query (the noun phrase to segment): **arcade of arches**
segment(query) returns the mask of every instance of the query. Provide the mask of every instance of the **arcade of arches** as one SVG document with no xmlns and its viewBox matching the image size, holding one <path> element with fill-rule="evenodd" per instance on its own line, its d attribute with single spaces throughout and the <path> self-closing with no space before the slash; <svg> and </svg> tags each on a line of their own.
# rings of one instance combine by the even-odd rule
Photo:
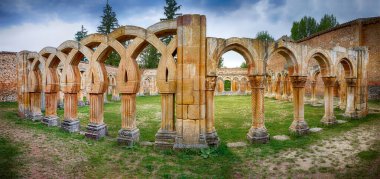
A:
<svg viewBox="0 0 380 179">
<path fill-rule="evenodd" d="M 49 125 L 57 125 L 57 105 L 60 100 L 64 103 L 64 117 L 61 122 L 61 128 L 70 132 L 79 132 L 79 120 L 77 114 L 77 106 L 86 94 L 90 107 L 90 119 L 85 136 L 91 138 L 98 139 L 107 134 L 107 124 L 103 123 L 104 111 L 104 95 L 108 90 L 115 100 L 121 99 L 121 123 L 118 138 L 120 144 L 132 145 L 139 140 L 140 132 L 136 123 L 136 94 L 159 94 L 161 98 L 161 126 L 156 135 L 155 147 L 160 148 L 198 148 L 219 145 L 219 139 L 214 124 L 214 94 L 240 93 L 252 95 L 252 126 L 247 132 L 247 139 L 252 143 L 267 143 L 270 137 L 265 126 L 264 105 L 264 95 L 281 100 L 292 100 L 294 105 L 294 117 L 289 129 L 298 134 L 308 133 L 307 119 L 304 119 L 305 85 L 310 85 L 314 88 L 311 96 L 315 97 L 315 85 L 321 78 L 324 85 L 324 99 L 325 113 L 320 122 L 327 125 L 336 123 L 333 106 L 334 87 L 339 84 L 343 98 L 341 102 L 347 116 L 354 118 L 359 118 L 367 115 L 367 83 L 366 68 L 368 61 L 368 51 L 366 47 L 330 49 L 315 48 L 295 43 L 284 37 L 269 46 L 258 40 L 246 38 L 232 38 L 226 39 L 206 37 L 206 17 L 202 15 L 183 15 L 174 20 L 160 22 L 145 29 L 134 26 L 122 26 L 108 35 L 94 34 L 90 35 L 79 42 L 68 40 L 56 48 L 47 47 L 38 52 L 22 51 L 17 54 L 18 64 L 18 92 L 19 116 L 39 120 Z M 136 60 L 141 52 L 148 44 L 153 45 L 162 55 L 157 70 L 139 70 Z M 232 69 L 234 75 L 228 75 L 228 70 L 217 69 L 218 60 L 225 53 L 232 50 L 242 55 L 248 65 L 248 69 Z M 107 56 L 114 49 L 121 57 L 120 65 L 115 69 L 105 66 L 104 62 Z M 88 69 L 82 71 L 80 61 L 84 56 L 89 60 Z M 159 38 L 172 34 L 173 38 L 167 46 Z M 231 83 L 231 91 L 224 91 L 223 83 L 228 79 Z M 44 95 L 45 115 L 41 113 L 41 99 Z M 123 45 L 125 41 L 130 41 L 128 46 Z"/>
</svg>

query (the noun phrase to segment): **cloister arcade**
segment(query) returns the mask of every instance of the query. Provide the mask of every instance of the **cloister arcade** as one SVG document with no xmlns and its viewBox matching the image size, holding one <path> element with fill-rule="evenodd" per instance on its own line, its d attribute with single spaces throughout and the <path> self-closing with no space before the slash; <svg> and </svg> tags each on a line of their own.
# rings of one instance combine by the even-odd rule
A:
<svg viewBox="0 0 380 179">
<path fill-rule="evenodd" d="M 297 134 L 306 134 L 308 130 L 307 120 L 304 119 L 305 85 L 308 79 L 313 83 L 319 74 L 324 82 L 324 99 L 325 113 L 320 122 L 327 125 L 336 123 L 333 107 L 333 94 L 337 79 L 340 78 L 340 89 L 345 88 L 346 99 L 340 99 L 347 117 L 359 118 L 367 115 L 367 83 L 366 68 L 368 61 L 368 51 L 366 47 L 359 47 L 352 49 L 346 49 L 339 47 L 332 49 L 313 48 L 295 43 L 284 37 L 273 43 L 266 43 L 255 39 L 243 38 L 232 38 L 226 39 L 206 37 L 206 17 L 201 15 L 183 15 L 174 20 L 160 22 L 145 29 L 134 26 L 124 26 L 116 29 L 108 35 L 91 34 L 79 42 L 68 40 L 56 48 L 47 47 L 38 52 L 22 51 L 18 53 L 18 94 L 19 116 L 43 121 L 49 124 L 57 124 L 57 104 L 60 99 L 60 90 L 63 94 L 64 116 L 61 123 L 61 128 L 70 132 L 79 132 L 79 121 L 77 113 L 78 102 L 83 102 L 85 95 L 90 106 L 90 117 L 85 136 L 90 138 L 99 139 L 107 134 L 107 125 L 103 122 L 105 95 L 107 91 L 112 94 L 112 98 L 121 99 L 121 123 L 118 139 L 119 144 L 132 145 L 139 140 L 140 131 L 136 125 L 136 95 L 146 92 L 148 86 L 155 82 L 158 88 L 152 92 L 161 95 L 161 126 L 156 135 L 155 147 L 160 148 L 199 148 L 219 145 L 219 139 L 214 124 L 214 94 L 224 93 L 223 81 L 231 80 L 232 91 L 251 95 L 252 113 L 252 124 L 247 134 L 247 139 L 253 143 L 267 143 L 270 137 L 265 126 L 264 103 L 264 96 L 293 101 L 294 107 L 294 117 L 289 129 Z M 217 65 L 221 55 L 232 50 L 243 56 L 248 66 L 239 76 L 224 77 L 218 76 Z M 135 59 L 148 44 L 152 45 L 162 54 L 155 77 L 141 79 L 141 72 Z M 122 57 L 116 73 L 109 75 L 103 61 L 113 49 Z M 280 54 L 286 61 L 286 68 L 281 71 L 273 71 L 265 66 L 275 54 Z M 78 65 L 83 56 L 89 60 L 89 70 L 81 71 Z M 318 70 L 310 71 L 308 65 L 311 60 L 315 60 L 318 66 Z M 41 111 L 41 94 L 44 94 L 46 108 L 44 116 Z M 167 46 L 159 39 L 169 35 L 174 36 Z M 127 47 L 122 44 L 127 41 L 131 41 Z M 62 73 L 57 67 L 62 63 Z"/>
</svg>

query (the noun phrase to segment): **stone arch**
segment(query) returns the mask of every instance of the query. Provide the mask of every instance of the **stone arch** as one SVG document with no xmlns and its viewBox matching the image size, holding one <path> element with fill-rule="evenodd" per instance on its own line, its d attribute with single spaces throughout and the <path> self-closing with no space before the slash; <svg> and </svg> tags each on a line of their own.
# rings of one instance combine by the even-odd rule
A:
<svg viewBox="0 0 380 179">
<path fill-rule="evenodd" d="M 43 88 L 43 84 L 42 82 L 43 76 L 43 72 L 39 67 L 40 63 L 43 66 L 45 66 L 45 64 L 38 53 L 34 52 L 30 53 L 29 53 L 27 57 L 27 60 L 31 62 L 30 69 L 28 76 L 28 92 L 41 92 Z"/>
<path fill-rule="evenodd" d="M 268 64 L 269 62 L 275 54 L 279 54 L 283 57 L 284 57 L 286 61 L 289 65 L 287 69 L 290 75 L 297 74 L 299 73 L 298 64 L 294 51 L 287 47 L 282 46 L 277 48 L 273 51 L 271 53 L 269 56 L 267 63 Z"/>
<path fill-rule="evenodd" d="M 345 76 L 348 77 L 352 77 L 356 76 L 356 72 L 354 66 L 352 62 L 349 58 L 345 57 L 344 57 L 339 60 L 338 60 L 336 65 L 334 66 L 336 66 L 336 70 L 338 70 L 339 63 L 340 64 L 341 64 L 344 70 Z M 337 74 L 340 72 L 336 71 L 335 74 Z"/>
<path fill-rule="evenodd" d="M 212 59 L 214 60 L 217 65 L 219 62 L 220 57 L 225 53 L 229 51 L 234 51 L 238 53 L 243 56 L 244 60 L 245 60 L 248 67 L 248 75 L 252 75 L 258 72 L 257 66 L 258 67 L 256 60 L 258 55 L 257 54 L 253 47 L 252 41 L 249 40 L 251 39 L 230 38 L 229 39 L 223 40 L 222 46 L 221 44 L 214 54 Z"/>
<path fill-rule="evenodd" d="M 60 77 L 58 74 L 58 69 L 57 69 L 59 64 L 62 63 L 64 64 L 66 61 L 67 55 L 65 54 L 53 47 L 44 47 L 39 53 L 40 56 L 46 61 L 45 66 L 45 75 L 44 79 L 45 87 L 45 92 L 58 92 L 60 88 Z"/>
<path fill-rule="evenodd" d="M 307 67 L 309 64 L 310 60 L 314 58 L 317 62 L 320 68 L 320 69 L 322 76 L 333 76 L 332 70 L 332 66 L 331 57 L 324 51 L 318 48 L 316 49 L 314 49 L 309 52 L 305 60 L 305 72 L 307 71 Z"/>
</svg>

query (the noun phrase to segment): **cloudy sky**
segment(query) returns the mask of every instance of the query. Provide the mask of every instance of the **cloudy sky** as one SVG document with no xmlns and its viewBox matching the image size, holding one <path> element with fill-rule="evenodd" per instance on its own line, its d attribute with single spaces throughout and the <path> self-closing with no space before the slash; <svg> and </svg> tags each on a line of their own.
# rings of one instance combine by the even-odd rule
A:
<svg viewBox="0 0 380 179">
<path fill-rule="evenodd" d="M 207 36 L 226 38 L 233 37 L 247 37 L 254 38 L 258 31 L 266 30 L 277 39 L 284 35 L 289 35 L 292 22 L 300 19 L 305 15 L 315 17 L 318 21 L 325 13 L 334 14 L 337 18 L 338 22 L 343 23 L 358 18 L 380 16 L 380 0 L 375 0 L 222 0 L 176 0 L 182 7 L 179 13 L 188 14 L 204 14 L 207 18 Z M 61 43 L 72 38 L 82 25 L 91 33 L 96 33 L 96 28 L 100 23 L 100 18 L 106 0 L 1 0 L 0 5 L 0 51 L 15 51 L 25 50 L 38 51 L 47 46 L 57 47 Z M 126 24 L 147 27 L 157 22 L 164 17 L 163 12 L 164 0 L 108 0 L 116 13 L 120 25 Z M 242 60 L 233 52 L 224 54 L 225 65 L 230 67 L 239 66 Z"/>
</svg>

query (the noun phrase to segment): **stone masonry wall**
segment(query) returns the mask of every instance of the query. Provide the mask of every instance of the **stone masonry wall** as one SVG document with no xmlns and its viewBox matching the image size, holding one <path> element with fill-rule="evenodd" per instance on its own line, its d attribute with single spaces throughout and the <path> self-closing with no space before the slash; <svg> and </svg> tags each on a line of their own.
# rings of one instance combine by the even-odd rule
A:
<svg viewBox="0 0 380 179">
<path fill-rule="evenodd" d="M 17 99 L 17 80 L 16 53 L 12 52 L 0 52 L 0 102 L 15 102 Z"/>
</svg>

